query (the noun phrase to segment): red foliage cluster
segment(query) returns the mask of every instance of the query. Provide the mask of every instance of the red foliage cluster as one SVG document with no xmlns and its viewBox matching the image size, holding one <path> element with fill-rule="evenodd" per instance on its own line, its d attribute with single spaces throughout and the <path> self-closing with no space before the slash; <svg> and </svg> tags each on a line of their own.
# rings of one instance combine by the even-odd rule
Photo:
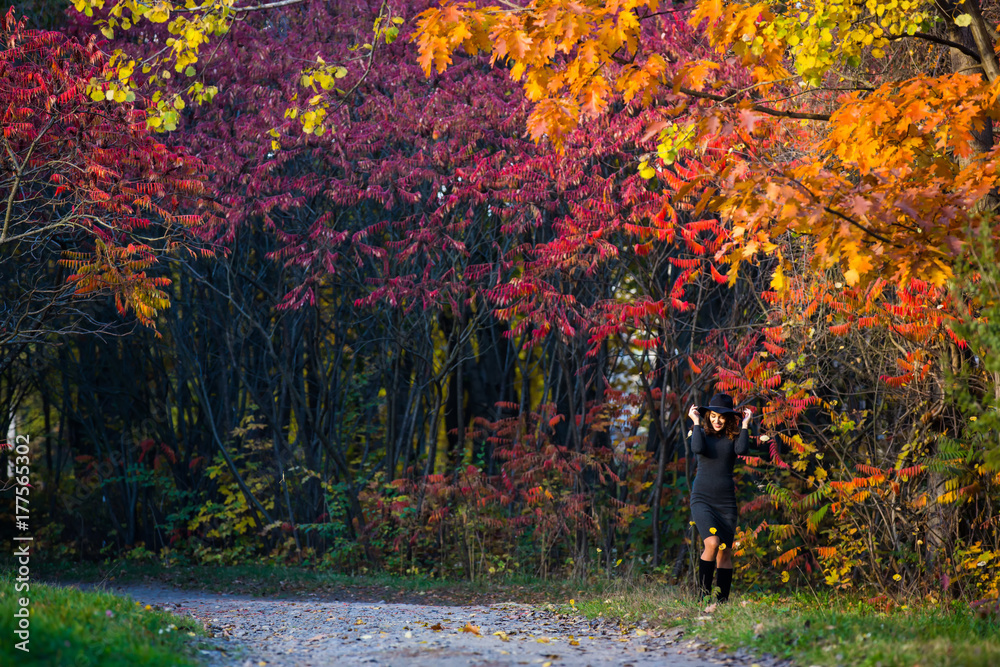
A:
<svg viewBox="0 0 1000 667">
<path fill-rule="evenodd" d="M 453 475 L 432 474 L 419 479 L 409 476 L 393 481 L 390 495 L 374 485 L 361 496 L 367 511 L 366 540 L 391 542 L 393 552 L 406 552 L 409 561 L 443 562 L 432 555 L 444 548 L 443 532 L 457 533 L 466 545 L 463 563 L 467 576 L 475 579 L 492 565 L 518 557 L 511 543 L 527 532 L 540 547 L 539 571 L 544 577 L 559 564 L 553 562 L 554 546 L 561 541 L 588 540 L 601 545 L 604 531 L 625 529 L 649 508 L 642 500 L 642 476 L 653 466 L 649 457 L 627 448 L 615 453 L 600 444 L 598 434 L 608 428 L 611 405 L 628 397 L 615 396 L 613 401 L 594 406 L 579 426 L 592 434 L 579 451 L 557 443 L 555 427 L 560 419 L 551 403 L 526 416 L 508 418 L 492 423 L 480 419 L 476 436 L 488 437 L 496 446 L 494 453 L 500 469 L 493 475 L 471 464 Z M 620 487 L 623 491 L 594 503 L 596 490 L 610 486 Z M 577 556 L 585 557 L 586 545 L 581 543 Z"/>
<path fill-rule="evenodd" d="M 166 305 L 165 278 L 146 275 L 161 254 L 195 240 L 190 230 L 217 222 L 204 197 L 206 192 L 199 161 L 154 139 L 147 130 L 142 113 L 129 103 L 94 99 L 100 93 L 87 91 L 91 79 L 114 70 L 93 37 L 80 42 L 56 32 L 27 29 L 12 7 L 2 19 L 0 62 L 0 112 L 3 118 L 3 153 L 0 176 L 3 211 L 0 245 L 3 261 L 62 254 L 62 263 L 73 271 L 62 284 L 48 285 L 40 282 L 45 267 L 40 265 L 32 287 L 11 298 L 22 316 L 44 302 L 50 318 L 63 307 L 67 282 L 78 295 L 113 294 L 121 314 L 133 309 L 138 320 L 149 325 L 157 309 Z M 12 323 L 3 336 L 6 341 L 19 341 L 18 324 Z"/>
</svg>

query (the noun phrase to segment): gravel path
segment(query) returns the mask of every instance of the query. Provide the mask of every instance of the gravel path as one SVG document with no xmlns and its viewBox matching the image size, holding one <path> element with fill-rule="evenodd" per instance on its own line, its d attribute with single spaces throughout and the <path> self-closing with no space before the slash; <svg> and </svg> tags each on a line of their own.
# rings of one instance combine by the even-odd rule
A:
<svg viewBox="0 0 1000 667">
<path fill-rule="evenodd" d="M 516 665 L 645 667 L 649 666 L 696 667 L 715 665 L 777 667 L 775 660 L 753 659 L 744 652 L 724 655 L 706 645 L 685 639 L 679 629 L 653 630 L 634 628 L 626 634 L 616 623 L 560 616 L 529 605 L 510 603 L 483 605 L 453 606 L 248 597 L 187 590 L 157 585 L 110 586 L 110 592 L 131 595 L 136 602 L 195 617 L 212 633 L 211 650 L 201 649 L 209 667 L 314 667 L 364 665 L 421 667 L 512 667 Z"/>
</svg>

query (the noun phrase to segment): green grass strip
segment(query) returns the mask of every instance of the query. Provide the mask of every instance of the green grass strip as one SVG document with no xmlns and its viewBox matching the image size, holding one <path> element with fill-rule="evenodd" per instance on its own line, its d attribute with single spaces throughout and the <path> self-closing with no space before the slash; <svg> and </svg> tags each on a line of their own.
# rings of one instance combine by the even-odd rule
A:
<svg viewBox="0 0 1000 667">
<path fill-rule="evenodd" d="M 121 561 L 111 563 L 34 564 L 36 576 L 63 581 L 104 581 L 113 585 L 154 582 L 186 588 L 266 597 L 286 595 L 299 595 L 312 592 L 336 595 L 345 591 L 393 601 L 413 599 L 414 595 L 427 595 L 431 598 L 445 598 L 452 604 L 502 598 L 534 602 L 561 601 L 588 591 L 600 590 L 604 585 L 568 580 L 546 580 L 519 574 L 473 581 L 380 573 L 354 575 L 294 566 L 258 564 L 167 566 L 156 563 Z"/>
<path fill-rule="evenodd" d="M 1000 664 L 1000 619 L 996 614 L 980 615 L 963 603 L 941 604 L 917 603 L 886 610 L 849 595 L 794 593 L 790 595 L 754 594 L 735 596 L 730 603 L 711 606 L 706 602 L 696 602 L 675 587 L 641 586 L 619 584 L 599 596 L 576 601 L 575 609 L 586 616 L 619 619 L 625 626 L 646 618 L 654 626 L 679 626 L 685 629 L 685 638 L 695 637 L 728 652 L 744 647 L 759 655 L 764 653 L 793 660 L 797 665 L 877 667 L 994 667 Z"/>
<path fill-rule="evenodd" d="M 133 600 L 108 593 L 83 591 L 31 582 L 29 591 L 15 591 L 16 580 L 8 571 L 0 573 L 0 665 L 17 665 L 21 667 L 32 665 L 72 665 L 76 667 L 161 667 L 192 666 L 200 664 L 193 656 L 193 636 L 205 636 L 204 630 L 195 620 L 138 606 Z M 30 652 L 23 652 L 14 646 L 22 640 L 15 634 L 18 620 L 13 616 L 20 607 L 18 600 L 23 597 L 29 598 Z"/>
</svg>

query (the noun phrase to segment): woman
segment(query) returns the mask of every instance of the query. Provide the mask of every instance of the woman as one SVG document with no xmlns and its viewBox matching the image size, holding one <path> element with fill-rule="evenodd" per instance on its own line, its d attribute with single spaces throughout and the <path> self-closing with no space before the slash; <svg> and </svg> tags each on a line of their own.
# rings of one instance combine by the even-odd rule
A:
<svg viewBox="0 0 1000 667">
<path fill-rule="evenodd" d="M 748 427 L 753 413 L 744 407 L 741 428 L 731 395 L 715 394 L 707 406 L 699 407 L 692 405 L 688 414 L 694 423 L 691 435 L 691 448 L 698 458 L 697 473 L 692 486 L 690 505 L 695 525 L 704 542 L 704 548 L 699 563 L 699 583 L 703 595 L 711 595 L 713 575 L 717 569 L 718 601 L 723 602 L 728 600 L 733 574 L 732 554 L 737 518 L 737 510 L 733 472 L 737 455 L 745 455 L 749 449 L 749 436 Z M 703 428 L 702 420 L 707 422 Z"/>
</svg>

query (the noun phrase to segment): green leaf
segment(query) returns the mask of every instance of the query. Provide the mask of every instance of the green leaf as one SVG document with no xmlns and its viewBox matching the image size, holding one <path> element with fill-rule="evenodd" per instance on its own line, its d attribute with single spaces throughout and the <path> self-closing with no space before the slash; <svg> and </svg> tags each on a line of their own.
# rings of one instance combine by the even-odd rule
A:
<svg viewBox="0 0 1000 667">
<path fill-rule="evenodd" d="M 966 27 L 970 25 L 972 21 L 972 18 L 970 14 L 961 14 L 954 19 L 956 25 L 962 27 Z"/>
<path fill-rule="evenodd" d="M 185 75 L 189 77 L 194 76 L 196 72 L 193 66 L 188 66 L 185 71 Z"/>
</svg>

